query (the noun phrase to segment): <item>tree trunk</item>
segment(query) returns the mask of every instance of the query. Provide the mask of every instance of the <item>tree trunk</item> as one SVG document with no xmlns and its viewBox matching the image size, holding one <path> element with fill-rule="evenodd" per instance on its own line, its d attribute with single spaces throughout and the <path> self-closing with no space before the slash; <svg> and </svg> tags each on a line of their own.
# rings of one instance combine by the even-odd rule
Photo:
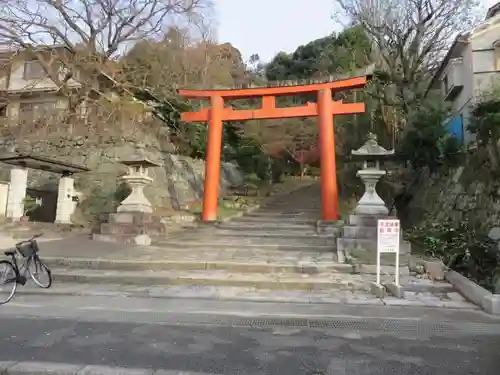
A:
<svg viewBox="0 0 500 375">
<path fill-rule="evenodd" d="M 496 142 L 492 140 L 488 143 L 487 148 L 491 165 L 493 170 L 498 170 L 500 161 L 500 157 L 498 147 Z"/>
<path fill-rule="evenodd" d="M 273 184 L 273 175 L 272 160 L 271 156 L 268 156 L 267 165 L 267 166 L 268 184 L 271 185 Z"/>
<path fill-rule="evenodd" d="M 300 167 L 300 179 L 302 180 L 304 177 L 307 171 L 307 169 L 308 165 L 306 164 L 302 164 L 301 162 Z"/>
</svg>

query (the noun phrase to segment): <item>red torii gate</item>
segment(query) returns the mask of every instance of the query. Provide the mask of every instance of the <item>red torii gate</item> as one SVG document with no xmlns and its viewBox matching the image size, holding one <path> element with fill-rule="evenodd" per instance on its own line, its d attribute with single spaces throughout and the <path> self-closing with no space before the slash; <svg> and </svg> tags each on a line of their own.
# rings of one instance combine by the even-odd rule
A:
<svg viewBox="0 0 500 375">
<path fill-rule="evenodd" d="M 177 92 L 186 98 L 209 99 L 211 105 L 210 109 L 204 108 L 197 112 L 186 112 L 181 114 L 181 120 L 185 122 L 208 122 L 208 141 L 206 161 L 202 215 L 202 221 L 213 221 L 217 220 L 218 195 L 219 191 L 223 121 L 284 118 L 318 116 L 320 159 L 320 169 L 322 192 L 322 219 L 326 221 L 338 220 L 338 196 L 336 174 L 334 123 L 333 119 L 334 115 L 364 113 L 365 109 L 365 103 L 347 103 L 332 100 L 332 91 L 338 92 L 353 89 L 364 88 L 368 78 L 364 76 L 330 82 L 293 86 L 267 87 L 214 90 L 199 90 L 181 89 Z M 300 106 L 280 108 L 276 106 L 276 97 L 315 93 L 317 97 L 317 103 L 310 103 Z M 239 110 L 224 106 L 224 100 L 262 97 L 261 107 L 257 109 Z"/>
</svg>

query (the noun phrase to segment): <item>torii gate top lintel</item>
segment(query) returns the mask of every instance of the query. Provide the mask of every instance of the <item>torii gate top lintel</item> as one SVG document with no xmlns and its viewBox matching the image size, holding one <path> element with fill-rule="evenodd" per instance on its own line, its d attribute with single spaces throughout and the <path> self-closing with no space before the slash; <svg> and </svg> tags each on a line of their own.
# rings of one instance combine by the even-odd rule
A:
<svg viewBox="0 0 500 375">
<path fill-rule="evenodd" d="M 178 94 L 186 98 L 199 99 L 204 99 L 216 96 L 226 99 L 231 100 L 255 97 L 276 96 L 283 96 L 301 94 L 314 93 L 326 89 L 337 91 L 341 91 L 364 88 L 368 80 L 367 76 L 362 76 L 328 82 L 299 85 L 282 86 L 256 87 L 247 88 L 210 90 L 188 89 L 181 89 L 177 90 Z"/>
<path fill-rule="evenodd" d="M 210 99 L 212 110 L 218 106 L 223 121 L 270 119 L 318 116 L 318 104 L 309 102 L 303 105 L 291 107 L 276 107 L 276 97 L 282 96 L 312 93 L 316 94 L 328 91 L 330 97 L 332 91 L 343 91 L 362 88 L 366 85 L 367 77 L 363 76 L 348 79 L 303 85 L 287 86 L 246 88 L 240 89 L 208 90 L 197 90 L 181 89 L 177 92 L 186 98 L 203 99 Z M 365 103 L 345 103 L 341 100 L 332 102 L 328 111 L 333 115 L 365 113 Z M 230 106 L 224 106 L 224 100 L 232 100 L 252 97 L 262 97 L 262 104 L 260 108 L 254 109 L 235 110 Z M 208 122 L 211 116 L 209 108 L 203 108 L 194 112 L 185 112 L 180 116 L 183 122 Z"/>
</svg>

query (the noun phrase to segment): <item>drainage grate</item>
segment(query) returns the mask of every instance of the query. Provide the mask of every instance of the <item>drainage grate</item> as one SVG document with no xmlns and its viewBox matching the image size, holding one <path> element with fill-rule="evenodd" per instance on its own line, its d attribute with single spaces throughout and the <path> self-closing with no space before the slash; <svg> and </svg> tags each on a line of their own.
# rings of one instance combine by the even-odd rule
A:
<svg viewBox="0 0 500 375">
<path fill-rule="evenodd" d="M 449 322 L 437 323 L 417 321 L 403 320 L 371 319 L 313 319 L 291 318 L 260 318 L 226 317 L 192 316 L 188 318 L 184 317 L 176 322 L 180 324 L 195 324 L 263 328 L 283 327 L 300 328 L 325 329 L 335 329 L 343 331 L 372 331 L 431 334 L 465 334 L 500 335 L 500 324 L 477 323 L 459 322 L 455 323 Z"/>
</svg>

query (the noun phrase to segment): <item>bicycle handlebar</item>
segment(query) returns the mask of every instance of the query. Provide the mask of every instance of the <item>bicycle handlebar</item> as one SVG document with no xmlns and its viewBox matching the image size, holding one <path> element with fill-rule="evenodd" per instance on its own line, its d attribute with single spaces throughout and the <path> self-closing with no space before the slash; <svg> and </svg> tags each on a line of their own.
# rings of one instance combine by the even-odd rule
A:
<svg viewBox="0 0 500 375">
<path fill-rule="evenodd" d="M 21 241 L 20 242 L 15 245 L 17 246 L 22 245 L 22 244 L 31 242 L 35 240 L 35 239 L 40 237 L 43 236 L 43 233 L 41 233 L 33 235 L 30 239 Z"/>
</svg>

